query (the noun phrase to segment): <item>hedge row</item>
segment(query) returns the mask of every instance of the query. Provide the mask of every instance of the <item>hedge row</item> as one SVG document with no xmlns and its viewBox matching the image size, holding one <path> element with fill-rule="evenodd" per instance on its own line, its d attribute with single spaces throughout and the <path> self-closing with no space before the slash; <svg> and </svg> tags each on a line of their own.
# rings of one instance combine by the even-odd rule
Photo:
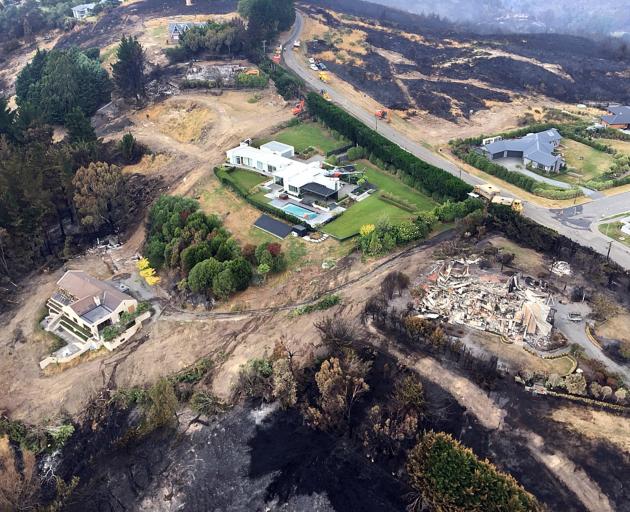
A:
<svg viewBox="0 0 630 512">
<path fill-rule="evenodd" d="M 257 199 L 236 182 L 229 178 L 230 169 L 215 167 L 214 172 L 221 183 L 234 191 L 246 201 L 259 210 L 263 212 L 268 213 L 275 217 L 285 220 L 295 225 L 303 225 L 310 230 L 309 226 L 304 224 L 302 220 L 268 204 Z"/>
<path fill-rule="evenodd" d="M 279 94 L 286 100 L 296 99 L 296 98 L 300 97 L 304 84 L 303 80 L 296 75 L 266 58 L 259 63 L 259 68 L 271 77 Z"/>
<path fill-rule="evenodd" d="M 417 207 L 414 205 L 404 200 L 399 198 L 392 194 L 385 192 L 380 194 L 379 198 L 385 202 L 393 205 L 399 208 L 408 212 L 413 212 L 417 211 Z"/>
<path fill-rule="evenodd" d="M 582 190 L 575 188 L 569 189 L 565 189 L 540 182 L 526 175 L 508 169 L 490 160 L 486 157 L 474 151 L 469 144 L 464 141 L 457 141 L 453 146 L 453 153 L 459 158 L 470 165 L 487 173 L 497 177 L 520 188 L 538 196 L 553 199 L 569 199 L 583 195 Z"/>
<path fill-rule="evenodd" d="M 412 186 L 442 199 L 453 199 L 459 201 L 466 199 L 468 193 L 472 191 L 472 187 L 445 171 L 423 161 L 382 136 L 337 106 L 327 101 L 317 93 L 309 93 L 307 97 L 309 112 L 316 117 L 330 128 L 337 131 L 353 142 L 365 148 L 377 158 L 401 171 L 412 179 Z"/>
<path fill-rule="evenodd" d="M 624 177 L 606 180 L 595 178 L 585 183 L 585 186 L 597 190 L 603 190 L 624 185 L 630 184 L 630 176 L 626 176 Z"/>
</svg>

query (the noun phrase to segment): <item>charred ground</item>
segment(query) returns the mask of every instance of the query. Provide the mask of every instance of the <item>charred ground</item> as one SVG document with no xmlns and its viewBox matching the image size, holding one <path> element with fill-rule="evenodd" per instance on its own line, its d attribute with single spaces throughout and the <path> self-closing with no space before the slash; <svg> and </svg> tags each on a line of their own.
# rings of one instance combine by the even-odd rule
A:
<svg viewBox="0 0 630 512">
<path fill-rule="evenodd" d="M 488 108 L 490 102 L 507 102 L 516 95 L 542 95 L 564 102 L 602 101 L 623 103 L 630 101 L 630 64 L 627 57 L 601 44 L 585 38 L 553 34 L 477 35 L 455 25 L 435 19 L 425 25 L 420 16 L 415 23 L 413 17 L 406 23 L 357 18 L 362 2 L 350 9 L 343 3 L 315 0 L 302 8 L 308 15 L 328 27 L 332 36 L 309 45 L 309 52 L 318 55 L 335 74 L 389 108 L 404 110 L 417 109 L 445 119 L 467 118 L 474 112 Z M 362 34 L 361 44 L 340 52 L 337 35 L 350 32 Z M 397 53 L 395 57 L 383 57 L 383 51 Z M 372 11 L 366 8 L 365 17 Z"/>
</svg>

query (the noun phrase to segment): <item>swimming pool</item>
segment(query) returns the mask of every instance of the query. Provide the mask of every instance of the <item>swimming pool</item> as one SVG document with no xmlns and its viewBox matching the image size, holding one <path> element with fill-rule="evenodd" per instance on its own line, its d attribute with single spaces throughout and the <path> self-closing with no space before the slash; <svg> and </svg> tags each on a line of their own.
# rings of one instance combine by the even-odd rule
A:
<svg viewBox="0 0 630 512">
<path fill-rule="evenodd" d="M 313 220 L 318 214 L 294 204 L 287 204 L 282 210 L 300 219 Z"/>
</svg>

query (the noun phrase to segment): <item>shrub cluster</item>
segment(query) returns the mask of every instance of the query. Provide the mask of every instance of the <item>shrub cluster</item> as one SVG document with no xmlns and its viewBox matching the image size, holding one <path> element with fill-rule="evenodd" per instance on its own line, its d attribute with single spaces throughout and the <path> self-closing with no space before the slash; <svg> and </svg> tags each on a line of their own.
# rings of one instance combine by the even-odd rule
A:
<svg viewBox="0 0 630 512">
<path fill-rule="evenodd" d="M 325 296 L 321 299 L 315 303 L 303 306 L 297 308 L 291 312 L 291 316 L 298 316 L 312 313 L 318 311 L 322 311 L 330 308 L 341 303 L 341 297 L 337 294 L 331 294 Z"/>
</svg>

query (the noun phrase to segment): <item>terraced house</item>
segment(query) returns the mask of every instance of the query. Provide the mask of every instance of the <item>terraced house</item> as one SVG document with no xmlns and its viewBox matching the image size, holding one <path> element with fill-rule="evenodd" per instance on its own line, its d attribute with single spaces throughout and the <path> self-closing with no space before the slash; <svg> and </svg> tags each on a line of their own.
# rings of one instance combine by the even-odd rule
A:
<svg viewBox="0 0 630 512">
<path fill-rule="evenodd" d="M 80 270 L 68 270 L 57 283 L 57 290 L 47 301 L 49 316 L 47 330 L 52 331 L 61 329 L 82 343 L 92 340 L 97 341 L 102 341 L 101 332 L 106 326 L 118 323 L 122 313 L 134 313 L 138 305 L 136 300 L 110 284 L 99 280 Z"/>
</svg>

